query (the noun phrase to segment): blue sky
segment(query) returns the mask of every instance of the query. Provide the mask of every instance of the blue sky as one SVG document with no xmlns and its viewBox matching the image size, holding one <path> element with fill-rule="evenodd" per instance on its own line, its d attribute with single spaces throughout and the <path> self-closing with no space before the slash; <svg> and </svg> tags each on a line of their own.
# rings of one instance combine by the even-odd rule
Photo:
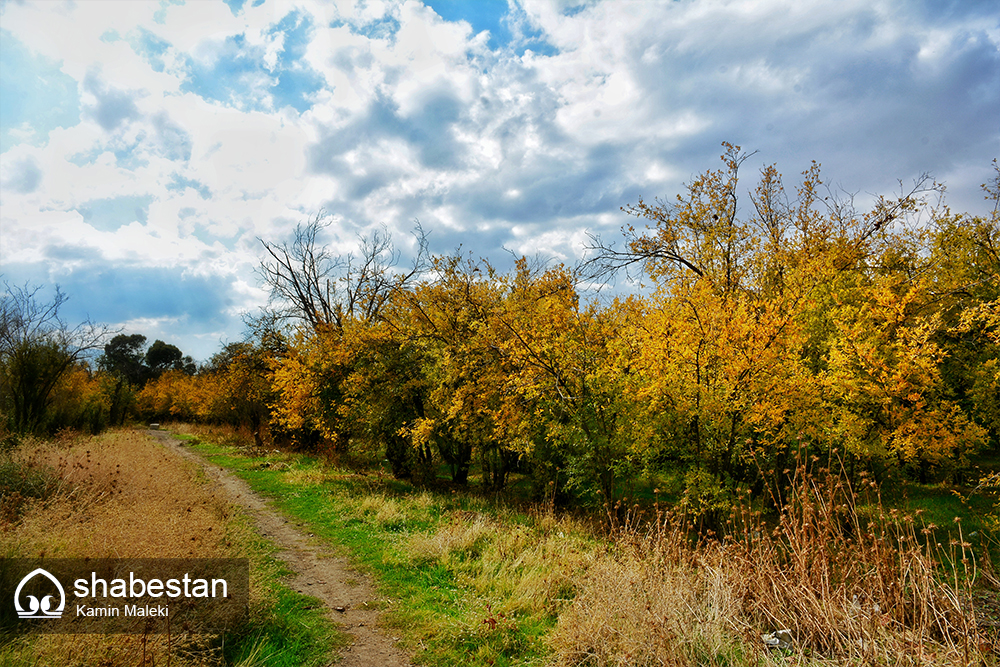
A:
<svg viewBox="0 0 1000 667">
<path fill-rule="evenodd" d="M 643 198 L 672 197 L 693 175 L 717 166 L 723 140 L 757 152 L 744 167 L 748 187 L 761 166 L 776 163 L 790 185 L 816 159 L 833 187 L 855 194 L 859 204 L 928 172 L 946 184 L 952 209 L 982 214 L 987 208 L 979 190 L 1000 150 L 1000 18 L 994 0 L 684 0 L 670 1 L 459 0 L 326 2 L 301 0 L 0 2 L 0 274 L 11 284 L 59 285 L 69 296 L 66 319 L 91 318 L 173 343 L 202 361 L 242 333 L 242 313 L 255 311 L 268 298 L 253 272 L 263 253 L 258 239 L 285 240 L 295 226 L 324 209 L 332 217 L 326 240 L 337 253 L 356 249 L 359 235 L 385 224 L 407 252 L 408 230 L 419 219 L 436 253 L 463 250 L 502 261 L 508 250 L 572 263 L 583 256 L 588 231 L 612 236 L 627 221 L 619 208 Z"/>
</svg>

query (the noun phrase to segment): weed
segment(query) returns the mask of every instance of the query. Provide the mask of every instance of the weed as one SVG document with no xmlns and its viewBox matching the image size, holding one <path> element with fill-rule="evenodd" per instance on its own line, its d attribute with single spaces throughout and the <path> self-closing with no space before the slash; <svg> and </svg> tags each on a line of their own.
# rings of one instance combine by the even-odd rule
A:
<svg viewBox="0 0 1000 667">
<path fill-rule="evenodd" d="M 43 468 L 35 468 L 24 462 L 17 460 L 9 454 L 0 455 L 0 527 L 8 526 L 18 520 L 30 500 L 47 498 L 56 488 L 58 482 L 51 470 Z"/>
<path fill-rule="evenodd" d="M 842 476 L 825 471 L 809 476 L 802 467 L 796 471 L 789 496 L 775 524 L 750 511 L 748 499 L 736 506 L 726 538 L 691 541 L 687 516 L 664 511 L 650 524 L 627 521 L 616 536 L 617 550 L 612 559 L 602 559 L 589 569 L 576 598 L 550 638 L 560 665 L 658 664 L 662 665 L 743 664 L 747 655 L 769 650 L 758 638 L 779 629 L 789 629 L 793 642 L 785 652 L 804 664 L 967 665 L 987 660 L 992 641 L 977 623 L 975 607 L 971 603 L 975 574 L 970 553 L 960 534 L 948 547 L 926 539 L 933 529 L 919 524 L 914 517 L 885 511 L 878 501 L 861 515 L 856 511 L 858 494 Z"/>
</svg>

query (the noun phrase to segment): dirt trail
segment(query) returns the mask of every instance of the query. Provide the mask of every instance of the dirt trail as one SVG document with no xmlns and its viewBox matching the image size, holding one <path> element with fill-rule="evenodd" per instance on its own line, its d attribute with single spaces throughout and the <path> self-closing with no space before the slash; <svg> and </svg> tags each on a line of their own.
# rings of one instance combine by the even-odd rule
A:
<svg viewBox="0 0 1000 667">
<path fill-rule="evenodd" d="M 348 561 L 317 544 L 286 519 L 261 496 L 252 491 L 245 482 L 224 469 L 210 464 L 182 446 L 181 442 L 167 432 L 152 430 L 148 433 L 169 449 L 201 465 L 208 479 L 226 491 L 233 503 L 239 505 L 254 519 L 261 534 L 273 542 L 279 549 L 277 555 L 295 575 L 288 582 L 294 589 L 319 599 L 326 607 L 328 616 L 353 638 L 353 643 L 345 648 L 336 665 L 345 667 L 409 667 L 411 663 L 405 653 L 395 645 L 396 638 L 386 634 L 378 625 L 378 611 L 372 607 L 375 591 L 366 576 L 352 569 Z"/>
</svg>

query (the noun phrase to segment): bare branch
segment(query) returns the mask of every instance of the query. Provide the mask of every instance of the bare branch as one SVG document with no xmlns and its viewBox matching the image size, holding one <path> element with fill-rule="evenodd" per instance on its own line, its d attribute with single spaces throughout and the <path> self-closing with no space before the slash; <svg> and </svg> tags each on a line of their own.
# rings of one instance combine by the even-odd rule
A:
<svg viewBox="0 0 1000 667">
<path fill-rule="evenodd" d="M 64 373 L 93 350 L 100 348 L 107 336 L 113 333 L 107 326 L 95 324 L 88 319 L 71 330 L 60 317 L 59 310 L 68 298 L 57 286 L 52 300 L 46 303 L 39 298 L 40 286 L 11 286 L 5 282 L 5 292 L 0 298 L 0 408 L 11 410 L 13 427 L 20 431 L 29 431 L 38 427 L 46 410 L 52 391 Z"/>
<path fill-rule="evenodd" d="M 391 236 L 384 227 L 361 239 L 360 254 L 356 257 L 352 254 L 333 256 L 325 245 L 319 243 L 318 234 L 330 224 L 322 212 L 304 224 L 297 226 L 291 245 L 272 243 L 258 238 L 269 256 L 260 263 L 258 274 L 271 291 L 271 305 L 280 305 L 272 311 L 276 317 L 301 319 L 315 331 L 329 326 L 341 331 L 347 319 L 371 321 L 379 317 L 383 307 L 395 290 L 400 289 L 426 269 L 428 260 L 427 235 L 417 221 L 414 233 L 417 240 L 417 250 L 412 267 L 404 273 L 396 269 L 401 254 L 393 246 Z"/>
</svg>

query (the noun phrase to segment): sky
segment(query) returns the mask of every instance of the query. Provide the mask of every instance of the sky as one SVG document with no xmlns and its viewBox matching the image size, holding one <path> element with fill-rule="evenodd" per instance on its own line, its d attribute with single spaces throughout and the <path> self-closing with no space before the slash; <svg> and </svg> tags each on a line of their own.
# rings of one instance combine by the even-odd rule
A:
<svg viewBox="0 0 1000 667">
<path fill-rule="evenodd" d="M 428 232 L 432 253 L 464 252 L 498 261 L 520 254 L 571 263 L 584 256 L 589 232 L 612 240 L 630 220 L 620 207 L 655 198 L 672 199 L 694 176 L 718 166 L 724 140 L 756 152 L 742 167 L 748 189 L 763 166 L 775 163 L 790 187 L 815 159 L 832 188 L 865 202 L 927 173 L 947 185 L 950 208 L 979 215 L 989 210 L 980 190 L 1000 152 L 1000 13 L 995 0 L 678 0 L 669 2 L 542 0 L 323 1 L 319 0 L 0 1 L 0 273 L 7 284 L 59 287 L 69 297 L 62 314 L 69 324 L 88 318 L 173 344 L 202 362 L 244 333 L 243 315 L 259 308 L 269 297 L 254 272 L 264 254 L 260 240 L 287 241 L 297 225 L 324 211 L 329 222 L 323 240 L 335 255 L 357 249 L 360 236 L 385 226 L 405 256 L 413 250 L 414 220 Z"/>
</svg>

